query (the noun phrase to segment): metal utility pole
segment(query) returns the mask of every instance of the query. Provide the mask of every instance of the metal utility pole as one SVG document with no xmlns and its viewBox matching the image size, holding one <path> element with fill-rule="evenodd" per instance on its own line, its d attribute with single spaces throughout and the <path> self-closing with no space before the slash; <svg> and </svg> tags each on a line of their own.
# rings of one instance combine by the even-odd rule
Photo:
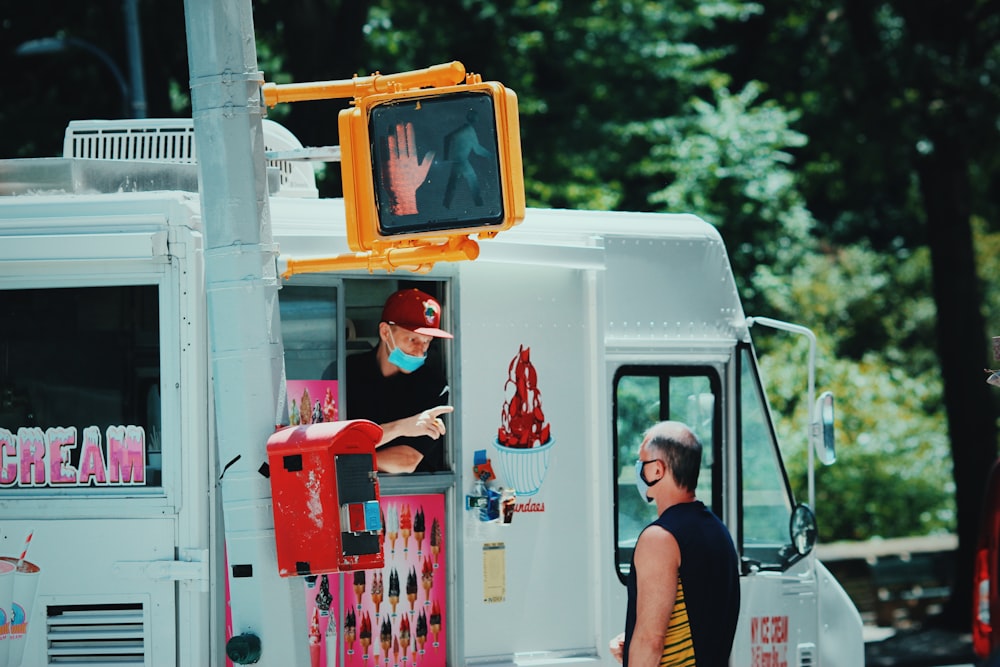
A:
<svg viewBox="0 0 1000 667">
<path fill-rule="evenodd" d="M 283 579 L 278 576 L 270 488 L 266 472 L 266 442 L 284 411 L 280 391 L 283 380 L 283 358 L 279 327 L 275 249 L 272 242 L 266 178 L 260 90 L 264 78 L 257 68 L 251 0 L 184 0 L 193 117 L 201 186 L 201 207 L 205 236 L 205 278 L 209 319 L 217 454 L 234 637 L 227 643 L 227 653 L 238 665 L 255 663 L 265 667 L 309 664 L 304 587 L 298 578 Z M 222 643 L 222 628 L 216 628 L 213 635 Z M 221 655 L 212 655 L 212 664 L 221 664 Z"/>
<path fill-rule="evenodd" d="M 123 9 L 125 20 L 130 82 L 130 90 L 131 118 L 143 119 L 147 117 L 147 106 L 144 83 L 141 38 L 141 31 L 138 6 L 138 0 L 124 0 Z"/>
</svg>

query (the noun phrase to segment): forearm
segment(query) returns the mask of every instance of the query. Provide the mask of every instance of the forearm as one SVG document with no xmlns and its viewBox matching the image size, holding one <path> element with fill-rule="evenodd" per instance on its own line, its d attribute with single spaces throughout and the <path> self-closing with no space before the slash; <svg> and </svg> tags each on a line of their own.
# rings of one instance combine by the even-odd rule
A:
<svg viewBox="0 0 1000 667">
<path fill-rule="evenodd" d="M 662 636 L 633 634 L 629 647 L 629 663 L 628 667 L 655 667 L 659 665 L 664 646 L 664 639 Z"/>
<path fill-rule="evenodd" d="M 423 454 L 409 445 L 398 445 L 377 450 L 376 458 L 377 468 L 380 472 L 391 473 L 409 473 L 414 471 L 423 458 Z"/>
</svg>

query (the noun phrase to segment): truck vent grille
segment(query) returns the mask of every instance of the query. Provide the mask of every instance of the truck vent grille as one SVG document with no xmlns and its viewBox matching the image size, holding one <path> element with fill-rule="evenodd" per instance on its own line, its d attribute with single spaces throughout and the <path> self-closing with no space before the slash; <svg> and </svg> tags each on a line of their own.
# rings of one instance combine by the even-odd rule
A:
<svg viewBox="0 0 1000 667">
<path fill-rule="evenodd" d="M 197 162 L 194 128 L 192 119 L 174 118 L 170 119 L 135 119 L 71 121 L 64 132 L 63 157 L 70 158 L 164 162 L 192 164 Z M 309 163 L 284 159 L 268 160 L 268 166 L 278 169 L 281 186 L 276 194 L 291 197 L 314 198 L 318 196 L 313 168 Z M 288 151 L 303 148 L 298 139 L 288 130 L 274 121 L 262 119 L 265 151 Z"/>
<path fill-rule="evenodd" d="M 92 667 L 99 665 L 146 665 L 146 618 L 142 603 L 127 604 L 56 605 L 47 607 L 47 665 L 85 665 Z"/>
<path fill-rule="evenodd" d="M 809 643 L 807 644 L 801 644 L 797 646 L 798 654 L 798 659 L 796 664 L 800 667 L 815 667 L 816 663 L 816 648 L 815 644 Z"/>
<path fill-rule="evenodd" d="M 171 120 L 155 124 L 146 123 L 70 122 L 64 141 L 64 157 L 115 160 L 133 160 L 167 162 L 194 163 L 196 159 L 194 140 L 194 129 L 191 120 Z"/>
</svg>

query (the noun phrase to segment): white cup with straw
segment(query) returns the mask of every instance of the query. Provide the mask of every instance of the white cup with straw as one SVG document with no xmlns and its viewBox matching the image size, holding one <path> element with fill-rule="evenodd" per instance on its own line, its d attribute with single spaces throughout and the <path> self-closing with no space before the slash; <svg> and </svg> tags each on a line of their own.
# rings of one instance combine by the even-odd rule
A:
<svg viewBox="0 0 1000 667">
<path fill-rule="evenodd" d="M 9 667 L 10 661 L 12 606 L 13 587 L 15 576 L 15 565 L 8 562 L 0 561 L 0 667 Z"/>
<path fill-rule="evenodd" d="M 19 558 L 9 557 L 0 557 L 0 564 L 6 563 L 13 566 L 13 581 L 10 610 L 11 610 L 10 631 L 5 641 L 9 646 L 8 667 L 17 667 L 21 665 L 32 610 L 36 595 L 40 568 L 35 564 L 26 560 L 27 550 L 33 535 L 32 531 L 26 539 L 24 547 Z"/>
</svg>

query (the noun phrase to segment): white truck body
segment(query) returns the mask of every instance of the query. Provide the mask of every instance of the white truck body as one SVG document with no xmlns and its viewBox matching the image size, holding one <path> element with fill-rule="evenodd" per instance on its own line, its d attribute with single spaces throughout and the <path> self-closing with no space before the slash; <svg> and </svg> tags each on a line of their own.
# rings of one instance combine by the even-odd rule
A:
<svg viewBox="0 0 1000 667">
<path fill-rule="evenodd" d="M 748 325 L 719 232 L 692 215 L 530 210 L 522 225 L 482 243 L 478 260 L 434 267 L 429 273 L 344 271 L 296 275 L 285 280 L 279 293 L 288 377 L 317 381 L 325 367 L 372 342 L 383 298 L 400 286 L 418 286 L 440 297 L 454 341 L 438 341 L 436 361 L 449 376 L 454 414 L 448 418 L 445 473 L 379 476 L 384 508 L 397 496 L 441 499 L 443 572 L 433 585 L 445 611 L 440 645 L 413 653 L 413 665 L 610 665 L 609 640 L 623 629 L 630 548 L 643 521 L 632 477 L 638 430 L 668 416 L 691 423 L 707 447 L 698 495 L 727 523 L 743 560 L 741 615 L 731 662 L 734 667 L 856 667 L 864 662 L 861 619 L 852 601 L 812 552 L 798 557 L 788 531 L 795 507 L 756 367 Z M 0 294 L 6 333 L 0 332 L 0 554 L 17 557 L 31 534 L 27 559 L 41 568 L 23 647 L 23 664 L 224 665 L 227 595 L 223 524 L 217 486 L 226 464 L 217 460 L 213 436 L 201 213 L 197 192 L 151 179 L 140 191 L 84 192 L 89 173 L 137 170 L 137 163 L 56 159 L 0 162 L 0 245 Z M 553 437 L 533 486 L 505 464 L 495 443 L 512 359 L 527 348 Z M 346 253 L 343 201 L 275 196 L 269 200 L 277 263 Z M 491 486 L 519 489 L 513 521 L 485 521 L 466 504 L 476 485 L 473 462 L 484 449 L 498 476 Z M 398 617 L 375 608 L 372 648 L 344 642 L 345 602 L 336 594 L 330 612 L 340 639 L 329 639 L 322 653 L 325 664 L 390 664 L 390 652 L 378 646 L 378 621 Z M 142 427 L 144 475 L 122 463 L 118 426 Z M 265 661 L 278 654 L 305 655 L 306 634 L 263 647 Z M 191 165 L 162 168 L 172 184 L 191 177 Z M 350 593 L 352 573 L 329 577 L 336 590 Z M 268 615 L 299 616 L 308 628 L 308 610 L 274 608 Z M 271 507 L 257 507 L 261 529 L 273 529 Z M 232 598 L 232 606 L 269 602 Z"/>
</svg>

